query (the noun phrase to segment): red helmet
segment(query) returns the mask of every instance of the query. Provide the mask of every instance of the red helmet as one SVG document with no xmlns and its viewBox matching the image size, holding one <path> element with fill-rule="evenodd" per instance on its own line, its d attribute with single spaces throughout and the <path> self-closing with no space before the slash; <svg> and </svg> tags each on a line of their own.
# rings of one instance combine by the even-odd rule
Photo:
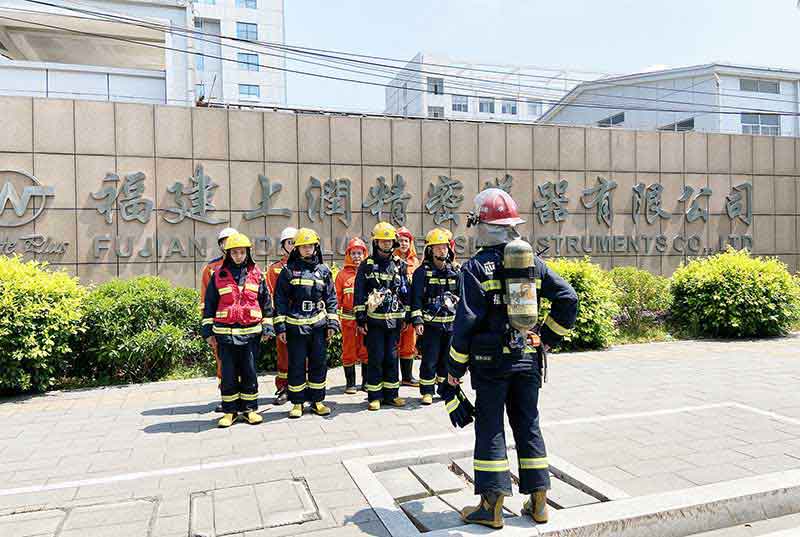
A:
<svg viewBox="0 0 800 537">
<path fill-rule="evenodd" d="M 346 249 L 346 254 L 349 254 L 350 251 L 356 249 L 361 249 L 366 254 L 368 251 L 367 247 L 364 241 L 358 237 L 353 237 L 349 242 Z"/>
<path fill-rule="evenodd" d="M 409 241 L 413 242 L 414 241 L 414 237 L 412 233 L 409 229 L 404 226 L 397 229 L 397 233 L 398 237 L 406 237 Z"/>
<path fill-rule="evenodd" d="M 498 188 L 489 188 L 480 192 L 475 199 L 475 213 L 479 221 L 483 223 L 507 226 L 512 226 L 526 222 L 519 215 L 517 204 L 507 192 Z"/>
</svg>

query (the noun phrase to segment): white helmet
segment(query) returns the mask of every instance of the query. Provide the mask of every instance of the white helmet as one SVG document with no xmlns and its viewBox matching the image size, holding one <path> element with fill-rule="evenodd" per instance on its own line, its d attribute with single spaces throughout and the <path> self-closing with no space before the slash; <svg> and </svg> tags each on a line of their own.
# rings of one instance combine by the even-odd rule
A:
<svg viewBox="0 0 800 537">
<path fill-rule="evenodd" d="M 218 236 L 218 242 L 223 240 L 236 233 L 238 233 L 236 229 L 231 227 L 227 227 L 220 231 L 219 235 Z"/>
<path fill-rule="evenodd" d="M 286 227 L 281 233 L 279 242 L 282 245 L 284 241 L 290 239 L 294 239 L 297 233 L 297 229 L 293 227 Z"/>
</svg>

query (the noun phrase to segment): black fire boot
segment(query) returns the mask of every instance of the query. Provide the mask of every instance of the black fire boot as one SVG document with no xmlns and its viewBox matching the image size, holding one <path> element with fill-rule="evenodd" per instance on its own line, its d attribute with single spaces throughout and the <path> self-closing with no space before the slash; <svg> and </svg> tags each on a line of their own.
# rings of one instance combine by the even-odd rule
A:
<svg viewBox="0 0 800 537">
<path fill-rule="evenodd" d="M 361 372 L 362 382 L 360 386 L 359 391 L 365 392 L 367 391 L 366 386 L 367 382 L 367 378 L 368 364 L 362 362 L 361 367 Z"/>
<path fill-rule="evenodd" d="M 494 492 L 481 494 L 480 503 L 474 507 L 466 507 L 461 510 L 461 518 L 467 523 L 479 524 L 497 529 L 503 528 L 504 524 L 503 515 L 503 505 L 504 495 Z"/>
<path fill-rule="evenodd" d="M 349 366 L 344 366 L 344 370 L 346 382 L 345 393 L 351 395 L 357 393 L 356 384 L 356 378 L 355 365 Z"/>
<path fill-rule="evenodd" d="M 413 377 L 413 367 L 414 359 L 400 359 L 400 366 L 403 386 L 419 387 L 419 380 Z"/>
</svg>

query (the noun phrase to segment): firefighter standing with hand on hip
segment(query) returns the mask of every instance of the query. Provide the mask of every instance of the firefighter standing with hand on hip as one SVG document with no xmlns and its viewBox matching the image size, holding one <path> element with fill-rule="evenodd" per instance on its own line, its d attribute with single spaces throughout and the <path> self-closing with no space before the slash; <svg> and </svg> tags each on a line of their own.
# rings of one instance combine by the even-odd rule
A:
<svg viewBox="0 0 800 537">
<path fill-rule="evenodd" d="M 271 264 L 267 270 L 267 283 L 270 293 L 274 299 L 275 293 L 275 287 L 279 276 L 287 262 L 290 255 L 294 247 L 294 241 L 297 229 L 293 227 L 287 227 L 282 230 L 280 237 L 280 247 L 283 253 L 281 259 Z M 288 350 L 285 342 L 279 339 L 276 341 L 277 359 L 277 375 L 275 380 L 276 390 L 275 405 L 283 405 L 288 399 L 287 391 L 288 375 Z"/>
<path fill-rule="evenodd" d="M 366 392 L 366 385 L 368 361 L 368 355 L 364 342 L 363 335 L 359 332 L 354 311 L 354 285 L 358 267 L 368 254 L 367 246 L 360 238 L 356 237 L 349 241 L 345 254 L 343 269 L 336 275 L 335 284 L 342 334 L 342 361 L 346 381 L 345 394 L 357 394 L 355 364 L 360 362 L 362 382 L 361 390 Z"/>
<path fill-rule="evenodd" d="M 571 286 L 533 254 L 531 246 L 520 238 L 515 226 L 524 222 L 519 216 L 516 204 L 509 194 L 500 189 L 490 187 L 475 197 L 475 211 L 469 223 L 477 226 L 476 246 L 482 248 L 462 266 L 462 295 L 456 311 L 452 345 L 448 360 L 448 382 L 455 387 L 469 367 L 472 385 L 476 392 L 474 465 L 475 491 L 481 497 L 478 506 L 464 508 L 461 513 L 463 521 L 499 528 L 503 527 L 503 497 L 513 494 L 504 434 L 504 409 L 513 431 L 519 463 L 519 488 L 521 493 L 530 495 L 522 510 L 540 524 L 547 521 L 546 493 L 550 485 L 546 448 L 539 425 L 538 396 L 546 368 L 546 351 L 564 336 L 576 321 L 577 297 Z M 540 296 L 551 301 L 551 309 L 538 334 L 535 329 Z"/>
<path fill-rule="evenodd" d="M 238 232 L 235 228 L 228 227 L 220 231 L 217 242 L 222 255 L 213 259 L 204 267 L 202 271 L 200 291 L 200 305 L 201 313 L 204 308 L 205 300 L 205 294 L 210 280 L 214 272 L 222 266 L 225 256 L 224 244 L 226 239 L 233 234 Z M 216 364 L 216 376 L 218 380 L 218 387 L 221 388 L 222 368 L 217 345 L 215 338 L 209 338 L 209 344 L 212 349 Z M 215 407 L 215 412 L 224 412 L 221 403 Z"/>
<path fill-rule="evenodd" d="M 447 357 L 450 349 L 452 337 L 452 328 L 460 291 L 460 279 L 459 266 L 453 263 L 454 253 L 450 247 L 450 235 L 446 230 L 437 228 L 430 231 L 426 237 L 426 243 L 422 265 L 414 271 L 412 283 L 411 317 L 418 339 L 421 338 L 422 361 L 420 371 L 420 390 L 423 405 L 431 405 L 436 383 L 445 381 L 447 373 Z"/>
<path fill-rule="evenodd" d="M 303 411 L 303 404 L 309 401 L 313 413 L 323 416 L 330 414 L 330 408 L 323 403 L 326 392 L 327 364 L 327 344 L 339 329 L 336 295 L 331 271 L 323 262 L 320 241 L 316 232 L 307 228 L 300 228 L 295 237 L 294 248 L 277 281 L 274 301 L 276 310 L 274 321 L 279 340 L 287 344 L 289 354 L 288 391 L 289 399 L 293 406 L 289 413 L 289 418 L 301 418 Z"/>
<path fill-rule="evenodd" d="M 216 341 L 222 365 L 221 395 L 224 415 L 218 422 L 219 427 L 229 427 L 235 422 L 239 411 L 249 424 L 258 424 L 264 420 L 257 412 L 258 384 L 255 362 L 261 351 L 261 339 L 268 340 L 274 333 L 272 323 L 272 302 L 264 276 L 251 255 L 252 244 L 248 237 L 240 233 L 234 233 L 226 239 L 224 247 L 226 253 L 222 266 L 214 272 L 206 290 L 201 334 L 212 344 L 212 340 Z"/>
<path fill-rule="evenodd" d="M 400 407 L 405 406 L 405 400 L 399 397 L 398 341 L 401 330 L 409 313 L 409 288 L 406 263 L 392 253 L 399 245 L 395 228 L 387 222 L 379 222 L 372 230 L 372 243 L 373 253 L 359 266 L 355 282 L 354 309 L 359 330 L 364 336 L 369 356 L 367 388 L 369 411 L 379 410 L 382 400 L 391 406 Z"/>
</svg>

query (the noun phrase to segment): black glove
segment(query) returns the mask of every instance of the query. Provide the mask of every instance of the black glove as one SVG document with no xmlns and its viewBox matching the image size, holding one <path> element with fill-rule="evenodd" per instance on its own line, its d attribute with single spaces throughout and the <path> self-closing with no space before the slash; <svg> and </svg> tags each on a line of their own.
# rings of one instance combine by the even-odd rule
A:
<svg viewBox="0 0 800 537">
<path fill-rule="evenodd" d="M 474 407 L 463 392 L 460 386 L 455 387 L 444 381 L 440 386 L 439 394 L 445 399 L 446 405 L 445 407 L 448 412 L 451 423 L 455 426 L 462 428 L 472 423 L 475 410 Z"/>
</svg>

